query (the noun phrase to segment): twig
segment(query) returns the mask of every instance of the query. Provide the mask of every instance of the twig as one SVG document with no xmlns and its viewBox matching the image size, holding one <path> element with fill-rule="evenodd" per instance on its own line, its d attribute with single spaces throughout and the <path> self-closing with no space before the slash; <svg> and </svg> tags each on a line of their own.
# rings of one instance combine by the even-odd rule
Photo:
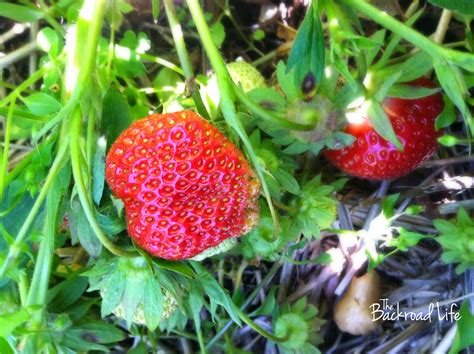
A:
<svg viewBox="0 0 474 354">
<path fill-rule="evenodd" d="M 9 53 L 3 57 L 0 58 L 0 69 L 8 66 L 28 56 L 36 50 L 37 46 L 36 42 L 35 41 L 28 43 L 25 45 L 14 51 Z"/>
</svg>

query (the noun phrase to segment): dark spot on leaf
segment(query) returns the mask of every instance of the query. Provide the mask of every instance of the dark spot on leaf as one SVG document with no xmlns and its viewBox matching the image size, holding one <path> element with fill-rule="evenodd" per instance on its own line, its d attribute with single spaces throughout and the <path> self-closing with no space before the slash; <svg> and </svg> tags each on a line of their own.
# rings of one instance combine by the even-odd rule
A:
<svg viewBox="0 0 474 354">
<path fill-rule="evenodd" d="M 305 77 L 302 83 L 301 89 L 302 89 L 303 94 L 308 95 L 312 93 L 315 89 L 316 88 L 316 84 L 314 76 L 312 72 L 309 72 Z"/>
<path fill-rule="evenodd" d="M 95 343 L 98 343 L 98 338 L 93 334 L 89 332 L 85 332 L 81 334 L 81 338 L 87 341 Z"/>
</svg>

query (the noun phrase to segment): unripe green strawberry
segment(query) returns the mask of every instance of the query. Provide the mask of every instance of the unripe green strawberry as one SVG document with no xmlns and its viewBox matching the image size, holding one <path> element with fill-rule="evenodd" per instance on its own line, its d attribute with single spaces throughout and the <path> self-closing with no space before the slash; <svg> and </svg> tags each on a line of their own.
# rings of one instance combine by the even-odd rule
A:
<svg viewBox="0 0 474 354">
<path fill-rule="evenodd" d="M 162 302 L 163 310 L 162 315 L 160 321 L 164 321 L 173 315 L 177 308 L 177 303 L 173 296 L 166 290 L 162 289 L 163 293 L 163 304 Z M 132 321 L 133 323 L 141 325 L 146 325 L 146 321 L 144 311 L 144 307 L 142 303 L 140 303 L 134 313 Z M 119 303 L 115 309 L 113 310 L 113 314 L 119 318 L 125 320 L 125 312 L 123 304 Z"/>
<path fill-rule="evenodd" d="M 241 85 L 244 92 L 247 92 L 260 87 L 265 87 L 265 79 L 263 76 L 255 67 L 248 63 L 243 61 L 238 61 L 227 64 L 226 66 L 232 79 L 237 85 Z"/>
</svg>

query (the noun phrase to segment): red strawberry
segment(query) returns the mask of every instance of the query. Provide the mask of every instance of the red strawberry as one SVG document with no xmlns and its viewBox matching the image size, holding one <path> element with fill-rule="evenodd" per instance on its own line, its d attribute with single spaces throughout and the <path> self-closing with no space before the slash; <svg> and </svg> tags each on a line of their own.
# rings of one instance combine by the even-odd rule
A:
<svg viewBox="0 0 474 354">
<path fill-rule="evenodd" d="M 375 132 L 369 120 L 365 117 L 358 123 L 349 123 L 345 128 L 344 132 L 353 136 L 357 139 L 351 145 L 339 150 L 327 150 L 323 153 L 334 165 L 351 175 L 372 180 L 388 180 L 398 178 L 410 172 L 418 167 L 425 161 L 430 158 L 437 148 L 437 139 L 439 133 L 435 131 L 435 120 L 444 109 L 444 103 L 441 93 L 416 99 L 386 98 L 383 103 L 384 109 L 388 116 L 395 132 L 404 147 L 403 151 L 398 150 L 393 144 L 385 140 Z M 430 80 L 423 78 L 410 83 L 413 86 L 432 88 L 436 86 Z"/>
<path fill-rule="evenodd" d="M 129 234 L 137 244 L 151 254 L 165 259 L 176 260 L 191 258 L 209 248 L 216 246 L 226 239 L 239 236 L 248 232 L 256 224 L 258 217 L 258 205 L 259 183 L 241 152 L 216 128 L 191 110 L 167 114 L 154 114 L 135 122 L 119 136 L 108 153 L 106 164 L 106 179 L 114 195 L 123 200 L 126 210 Z"/>
</svg>

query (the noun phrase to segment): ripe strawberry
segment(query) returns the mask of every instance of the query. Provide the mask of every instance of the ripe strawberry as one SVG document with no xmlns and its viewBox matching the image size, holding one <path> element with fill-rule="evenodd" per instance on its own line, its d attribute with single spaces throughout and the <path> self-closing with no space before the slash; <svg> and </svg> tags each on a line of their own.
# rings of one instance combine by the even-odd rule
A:
<svg viewBox="0 0 474 354">
<path fill-rule="evenodd" d="M 398 150 L 393 144 L 385 140 L 375 132 L 370 122 L 366 117 L 362 117 L 361 122 L 348 124 L 343 132 L 353 135 L 356 139 L 351 145 L 339 150 L 326 150 L 324 154 L 335 166 L 352 175 L 373 180 L 388 180 L 398 178 L 410 172 L 415 169 L 432 156 L 437 148 L 437 139 L 439 133 L 435 131 L 435 120 L 445 107 L 441 93 L 415 99 L 386 98 L 383 103 L 384 109 L 388 116 L 395 132 L 404 147 L 403 151 Z M 437 86 L 425 77 L 410 83 L 412 86 L 433 88 Z"/>
<path fill-rule="evenodd" d="M 241 152 L 218 130 L 205 120 L 191 110 L 166 114 L 154 114 L 135 122 L 119 136 L 108 153 L 106 164 L 106 179 L 113 193 L 124 202 L 128 223 L 128 232 L 137 244 L 154 256 L 172 260 L 188 259 L 219 244 L 226 239 L 240 236 L 251 230 L 258 220 L 258 205 L 259 183 Z"/>
</svg>

